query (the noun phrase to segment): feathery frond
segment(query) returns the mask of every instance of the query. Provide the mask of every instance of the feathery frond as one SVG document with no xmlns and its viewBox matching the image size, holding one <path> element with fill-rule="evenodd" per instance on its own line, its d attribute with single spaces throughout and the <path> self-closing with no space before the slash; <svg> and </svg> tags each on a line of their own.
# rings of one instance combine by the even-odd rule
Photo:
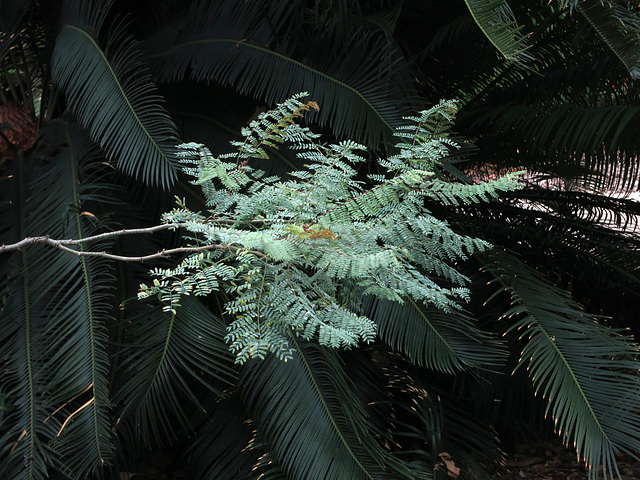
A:
<svg viewBox="0 0 640 480">
<path fill-rule="evenodd" d="M 179 224 L 191 233 L 193 242 L 205 251 L 187 257 L 173 269 L 153 269 L 154 285 L 141 285 L 140 298 L 159 294 L 167 311 L 177 311 L 182 295 L 205 295 L 221 289 L 234 298 L 225 304 L 226 312 L 236 317 L 225 337 L 240 364 L 252 357 L 265 358 L 270 351 L 283 360 L 292 360 L 294 351 L 288 338 L 291 330 L 306 340 L 317 338 L 321 345 L 351 348 L 361 341 L 371 342 L 376 334 L 375 323 L 361 315 L 361 303 L 365 294 L 402 304 L 407 299 L 450 312 L 459 309 L 458 300 L 468 300 L 465 279 L 449 263 L 490 247 L 485 241 L 456 234 L 445 221 L 435 219 L 425 207 L 424 196 L 434 197 L 448 204 L 486 200 L 498 191 L 518 188 L 513 176 L 480 185 L 449 185 L 431 180 L 432 170 L 449 149 L 457 145 L 446 136 L 455 112 L 454 102 L 444 102 L 410 120 L 413 125 L 400 130 L 399 153 L 380 162 L 389 175 L 373 178 L 370 185 L 358 178 L 354 165 L 364 160 L 358 153 L 365 147 L 350 141 L 328 146 L 317 143 L 317 135 L 296 124 L 297 117 L 317 106 L 314 102 L 302 103 L 297 95 L 264 114 L 244 130 L 245 142 L 232 142 L 238 151 L 215 158 L 201 145 L 183 144 L 186 172 L 197 177 L 210 207 L 208 217 L 188 210 L 183 203 L 163 217 L 164 222 Z M 265 156 L 264 146 L 274 147 L 287 141 L 306 163 L 306 170 L 292 172 L 293 181 L 266 177 L 248 162 Z M 447 280 L 455 286 L 443 286 Z"/>
</svg>

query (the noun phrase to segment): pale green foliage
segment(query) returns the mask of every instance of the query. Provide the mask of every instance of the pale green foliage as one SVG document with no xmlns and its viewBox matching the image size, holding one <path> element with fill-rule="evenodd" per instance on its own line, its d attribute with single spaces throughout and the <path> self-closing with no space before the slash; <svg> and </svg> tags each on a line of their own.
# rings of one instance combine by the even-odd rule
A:
<svg viewBox="0 0 640 480">
<path fill-rule="evenodd" d="M 425 205 L 434 200 L 450 204 L 484 201 L 498 191 L 518 188 L 513 175 L 481 185 L 462 185 L 435 178 L 434 168 L 456 144 L 446 136 L 456 110 L 454 102 L 445 101 L 416 117 L 408 118 L 409 126 L 399 129 L 398 154 L 379 161 L 386 174 L 362 177 L 354 167 L 363 160 L 364 147 L 349 140 L 332 146 L 319 143 L 318 136 L 294 122 L 306 110 L 318 107 L 314 102 L 302 103 L 300 94 L 266 113 L 244 130 L 245 141 L 233 143 L 237 151 L 215 158 L 203 145 L 187 144 L 181 146 L 185 169 L 203 189 L 209 209 L 205 214 L 190 211 L 183 202 L 162 218 L 164 222 L 178 224 L 189 232 L 190 245 L 205 248 L 202 252 L 191 254 L 173 269 L 151 271 L 155 284 L 141 287 L 140 297 L 158 294 L 168 310 L 178 309 L 181 295 L 207 295 L 216 290 L 227 293 L 226 312 L 234 317 L 225 337 L 240 364 L 252 357 L 264 358 L 269 351 L 286 360 L 293 357 L 292 334 L 331 347 L 350 347 L 374 340 L 377 325 L 362 314 L 362 300 L 368 296 L 404 304 L 407 299 L 446 311 L 460 310 L 459 301 L 468 299 L 464 276 L 455 269 L 452 263 L 489 247 L 486 241 L 456 234 L 444 220 L 434 218 Z M 266 178 L 264 173 L 251 167 L 252 158 L 268 159 L 268 150 L 286 142 L 306 164 L 304 170 L 292 172 L 289 178 Z"/>
</svg>

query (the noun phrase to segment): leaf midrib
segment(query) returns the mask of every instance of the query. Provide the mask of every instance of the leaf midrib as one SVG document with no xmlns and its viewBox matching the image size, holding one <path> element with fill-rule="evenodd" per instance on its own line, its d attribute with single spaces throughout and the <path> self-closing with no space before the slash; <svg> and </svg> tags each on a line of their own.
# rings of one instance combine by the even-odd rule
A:
<svg viewBox="0 0 640 480">
<path fill-rule="evenodd" d="M 31 329 L 29 279 L 29 266 L 28 249 L 25 248 L 21 250 L 23 261 L 23 286 L 25 306 L 24 315 L 25 351 L 28 378 L 29 400 L 29 445 L 32 457 L 36 456 L 32 453 L 35 449 L 34 445 L 36 433 L 35 430 L 35 397 L 31 347 Z M 26 186 L 24 181 L 25 177 L 25 161 L 19 161 L 19 171 L 20 221 L 21 235 L 23 239 L 27 236 L 26 227 Z M 29 460 L 28 465 L 28 478 L 34 478 L 33 470 L 35 462 Z"/>
<path fill-rule="evenodd" d="M 313 387 L 320 402 L 341 442 L 349 453 L 351 457 L 369 479 L 374 480 L 367 470 L 358 459 L 354 452 L 350 447 L 348 442 L 343 435 L 330 409 L 325 400 L 321 390 L 316 380 L 312 369 L 307 361 L 306 356 L 302 354 L 300 346 L 295 337 L 295 335 L 289 334 L 292 341 L 297 347 L 296 349 L 312 383 Z"/>
<path fill-rule="evenodd" d="M 115 85 L 116 85 L 121 97 L 126 104 L 131 114 L 143 132 L 165 163 L 171 165 L 171 161 L 160 148 L 155 140 L 142 122 L 137 114 L 135 109 L 129 100 L 111 64 L 100 47 L 88 33 L 79 27 L 72 25 L 65 25 L 62 30 L 68 29 L 80 34 L 94 48 L 102 62 L 111 76 Z"/>
<path fill-rule="evenodd" d="M 96 358 L 94 328 L 94 324 L 95 320 L 93 312 L 93 303 L 91 293 L 90 281 L 86 257 L 82 256 L 80 258 L 89 318 L 87 319 L 90 342 L 91 377 L 93 397 L 93 427 L 94 439 L 98 453 L 102 459 L 102 451 L 99 430 L 98 407 L 96 396 Z M 83 238 L 83 234 L 80 216 L 81 206 L 80 197 L 78 191 L 78 166 L 73 142 L 69 130 L 68 125 L 65 130 L 65 134 L 69 150 L 69 157 L 72 175 L 71 183 L 72 185 L 72 201 L 74 205 L 74 217 L 76 225 L 77 237 L 79 239 Z M 84 246 L 80 243 L 79 250 L 84 252 Z"/>
<path fill-rule="evenodd" d="M 245 40 L 241 40 L 230 38 L 221 38 L 217 39 L 207 39 L 187 41 L 177 45 L 169 49 L 164 52 L 149 54 L 142 57 L 146 60 L 170 55 L 183 48 L 194 45 L 222 43 L 233 44 L 238 48 L 249 48 L 275 57 L 299 67 L 342 87 L 354 94 L 366 105 L 373 111 L 375 116 L 380 120 L 389 131 L 394 132 L 394 128 L 386 121 L 366 97 L 353 87 L 323 72 L 275 51 L 249 43 Z"/>
</svg>

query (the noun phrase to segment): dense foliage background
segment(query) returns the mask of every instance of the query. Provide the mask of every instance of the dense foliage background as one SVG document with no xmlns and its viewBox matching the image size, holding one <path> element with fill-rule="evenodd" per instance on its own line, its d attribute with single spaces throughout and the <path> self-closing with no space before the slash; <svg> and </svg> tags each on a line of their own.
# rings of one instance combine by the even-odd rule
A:
<svg viewBox="0 0 640 480">
<path fill-rule="evenodd" d="M 491 203 L 458 207 L 429 206 L 460 233 L 483 237 L 497 248 L 455 266 L 472 280 L 473 297 L 464 316 L 377 303 L 368 310 L 378 325 L 380 339 L 372 345 L 344 353 L 301 341 L 297 360 L 285 364 L 274 358 L 237 367 L 223 340 L 228 324 L 216 296 L 185 302 L 174 316 L 134 297 L 150 266 L 172 266 L 174 258 L 149 265 L 75 256 L 40 245 L 0 254 L 2 317 L 0 328 L 0 478 L 117 478 L 122 471 L 143 479 L 182 474 L 192 478 L 341 478 L 341 471 L 355 471 L 351 478 L 425 478 L 447 472 L 442 453 L 451 454 L 468 479 L 490 474 L 512 439 L 553 430 L 585 460 L 614 476 L 613 452 L 639 450 L 638 378 L 628 370 L 637 357 L 640 256 L 639 204 L 623 195 L 637 191 L 639 12 L 636 4 L 624 1 L 302 1 L 50 1 L 0 1 L 0 243 L 9 244 L 31 235 L 79 239 L 105 230 L 153 226 L 179 195 L 196 209 L 203 199 L 179 172 L 175 155 L 180 141 L 198 141 L 219 154 L 258 113 L 303 90 L 321 109 L 304 119 L 327 137 L 349 138 L 367 145 L 372 159 L 393 152 L 392 132 L 402 119 L 445 98 L 459 100 L 456 128 L 465 147 L 446 159 L 437 173 L 443 178 L 464 183 L 526 168 L 528 186 Z M 135 256 L 180 244 L 178 234 L 164 233 L 107 240 L 84 248 Z M 298 166 L 295 154 L 281 148 L 258 166 L 279 175 Z M 497 366 L 490 362 L 495 351 L 508 359 Z"/>
</svg>

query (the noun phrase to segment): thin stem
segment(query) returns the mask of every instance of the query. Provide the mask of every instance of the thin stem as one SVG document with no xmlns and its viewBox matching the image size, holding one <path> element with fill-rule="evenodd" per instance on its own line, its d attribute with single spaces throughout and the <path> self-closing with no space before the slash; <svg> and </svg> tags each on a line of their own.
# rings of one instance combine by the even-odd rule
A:
<svg viewBox="0 0 640 480">
<path fill-rule="evenodd" d="M 48 235 L 33 237 L 27 237 L 15 243 L 6 245 L 4 244 L 0 246 L 0 253 L 16 250 L 31 244 L 42 243 L 51 245 L 59 248 L 70 245 L 78 245 L 103 239 L 113 237 L 132 234 L 153 233 L 157 231 L 180 227 L 180 224 L 171 223 L 144 228 L 128 229 L 113 231 L 86 237 L 81 239 L 58 239 L 60 240 L 51 239 Z M 77 254 L 79 251 L 68 249 Z"/>
</svg>

